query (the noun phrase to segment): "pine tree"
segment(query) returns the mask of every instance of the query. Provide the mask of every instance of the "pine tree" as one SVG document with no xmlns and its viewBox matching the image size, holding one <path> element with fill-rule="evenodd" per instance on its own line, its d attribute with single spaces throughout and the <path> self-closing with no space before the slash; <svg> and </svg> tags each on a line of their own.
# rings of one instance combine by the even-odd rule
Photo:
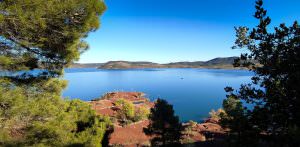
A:
<svg viewBox="0 0 300 147">
<path fill-rule="evenodd" d="M 167 101 L 162 99 L 158 99 L 155 103 L 155 107 L 151 109 L 151 112 L 149 117 L 150 121 L 150 123 L 147 129 L 145 129 L 145 133 L 149 135 L 153 135 L 154 137 L 151 141 L 152 145 L 155 146 L 166 146 L 179 143 L 181 137 L 181 133 L 182 127 L 179 121 L 179 120 L 178 116 L 175 116 L 174 113 L 173 106 L 169 104 L 168 103 Z"/>
<path fill-rule="evenodd" d="M 260 22 L 257 26 L 251 30 L 246 27 L 236 27 L 237 37 L 234 48 L 248 49 L 248 53 L 243 53 L 238 60 L 236 60 L 234 65 L 248 68 L 256 74 L 252 79 L 252 83 L 244 85 L 236 92 L 231 88 L 225 88 L 228 93 L 228 98 L 234 97 L 236 99 L 248 103 L 253 106 L 253 109 L 248 109 L 245 117 L 249 125 L 248 127 L 243 129 L 247 131 L 255 130 L 258 133 L 255 135 L 268 134 L 275 146 L 276 145 L 281 146 L 282 145 L 291 146 L 300 145 L 299 136 L 300 132 L 299 128 L 300 122 L 300 66 L 300 27 L 297 21 L 294 22 L 292 26 L 288 27 L 283 23 L 278 27 L 273 30 L 268 27 L 272 20 L 267 16 L 267 12 L 263 7 L 263 0 L 256 0 L 256 12 L 254 16 Z M 298 139 L 293 135 L 298 134 Z"/>
<path fill-rule="evenodd" d="M 0 146 L 92 146 L 97 147 L 101 146 L 101 142 L 108 125 L 110 125 L 109 119 L 99 116 L 92 110 L 88 104 L 79 100 L 66 100 L 61 97 L 61 92 L 67 86 L 67 82 L 58 78 L 62 73 L 64 67 L 79 59 L 79 55 L 89 47 L 83 39 L 87 36 L 89 32 L 94 31 L 99 28 L 99 17 L 105 9 L 104 1 L 100 0 L 0 0 L 0 71 L 18 72 L 21 71 L 25 74 L 7 75 L 0 75 Z M 37 68 L 43 70 L 39 74 L 29 71 Z"/>
<path fill-rule="evenodd" d="M 46 77 L 56 77 L 61 74 L 64 67 L 79 59 L 79 55 L 87 49 L 88 49 L 88 44 L 83 40 L 89 32 L 94 31 L 99 28 L 99 17 L 105 9 L 105 6 L 102 0 L 21 0 L 5 0 L 0 2 L 0 69 L 9 71 L 30 70 L 37 68 L 42 69 L 47 69 L 39 76 Z M 31 73 L 26 73 L 27 74 L 16 78 L 32 78 Z"/>
</svg>

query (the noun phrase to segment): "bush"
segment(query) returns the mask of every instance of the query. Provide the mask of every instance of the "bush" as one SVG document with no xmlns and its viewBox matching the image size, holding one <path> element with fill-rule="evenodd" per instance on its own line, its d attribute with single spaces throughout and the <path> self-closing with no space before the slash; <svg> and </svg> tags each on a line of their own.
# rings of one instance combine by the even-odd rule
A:
<svg viewBox="0 0 300 147">
<path fill-rule="evenodd" d="M 130 124 L 132 121 L 134 117 L 134 114 L 135 110 L 134 105 L 130 102 L 124 99 L 121 99 L 117 100 L 115 104 L 120 110 L 118 112 L 117 116 L 121 123 L 124 124 Z"/>
<path fill-rule="evenodd" d="M 150 110 L 148 108 L 142 107 L 137 107 L 135 111 L 135 115 L 133 121 L 134 119 L 134 123 L 135 122 L 142 120 L 147 119 L 150 113 Z"/>
<path fill-rule="evenodd" d="M 117 117 L 122 125 L 126 125 L 131 123 L 133 122 L 137 122 L 144 119 L 147 119 L 150 113 L 150 111 L 148 108 L 144 107 L 135 107 L 133 103 L 127 100 L 123 99 L 120 99 L 115 102 L 116 106 L 119 107 L 120 110 L 118 112 Z"/>
<path fill-rule="evenodd" d="M 221 118 L 222 113 L 224 115 L 226 112 L 222 109 L 221 108 L 216 111 L 214 109 L 209 112 L 210 118 L 217 120 L 220 120 Z"/>
</svg>

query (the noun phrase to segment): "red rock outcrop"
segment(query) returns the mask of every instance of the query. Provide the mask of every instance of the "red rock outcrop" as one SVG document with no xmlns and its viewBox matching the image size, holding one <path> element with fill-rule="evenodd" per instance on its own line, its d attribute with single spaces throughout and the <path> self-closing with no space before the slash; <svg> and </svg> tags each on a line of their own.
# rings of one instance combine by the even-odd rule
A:
<svg viewBox="0 0 300 147">
<path fill-rule="evenodd" d="M 133 103 L 135 106 L 136 107 L 146 107 L 150 108 L 154 106 L 154 103 L 149 101 L 150 100 L 144 97 L 145 94 L 140 92 L 112 92 L 106 94 L 100 98 L 99 99 L 90 101 L 89 103 L 94 110 L 95 110 L 97 114 L 102 115 L 114 117 L 117 113 L 118 108 L 115 106 L 115 102 L 120 99 L 124 99 L 129 101 Z"/>
<path fill-rule="evenodd" d="M 118 109 L 115 104 L 116 101 L 121 98 L 132 102 L 135 107 L 148 107 L 149 109 L 154 106 L 154 102 L 150 102 L 149 99 L 145 98 L 145 94 L 140 92 L 112 92 L 106 94 L 99 99 L 88 102 L 91 106 L 96 112 L 96 113 L 100 115 L 104 115 L 112 117 L 116 117 Z M 148 126 L 150 120 L 144 120 L 139 122 L 133 123 L 125 126 L 121 126 L 117 123 L 114 124 L 114 131 L 110 134 L 109 139 L 109 145 L 114 146 L 119 145 L 127 147 L 142 146 L 146 146 L 150 145 L 151 137 L 146 135 L 143 130 Z M 186 126 L 192 125 L 190 133 L 184 135 L 183 137 L 186 139 L 191 139 L 195 142 L 200 142 L 205 141 L 212 138 L 216 138 L 221 135 L 225 133 L 224 129 L 218 124 L 218 121 L 210 118 L 203 123 L 199 124 L 195 123 L 195 124 L 184 123 L 183 126 L 188 127 Z"/>
</svg>

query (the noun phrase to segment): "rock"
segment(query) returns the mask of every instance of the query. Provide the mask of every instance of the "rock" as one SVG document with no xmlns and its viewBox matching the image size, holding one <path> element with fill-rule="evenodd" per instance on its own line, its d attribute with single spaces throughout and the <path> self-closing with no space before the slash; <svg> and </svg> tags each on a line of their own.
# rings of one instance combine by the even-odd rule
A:
<svg viewBox="0 0 300 147">
<path fill-rule="evenodd" d="M 120 145 L 129 147 L 130 146 L 138 146 L 136 145 L 143 146 L 149 146 L 151 137 L 146 135 L 145 134 L 143 131 L 148 125 L 149 124 L 149 120 L 146 120 L 142 121 L 128 125 L 123 127 L 119 126 L 115 126 L 114 128 L 114 132 L 110 135 L 109 140 L 109 145 L 112 146 Z"/>
<path fill-rule="evenodd" d="M 100 98 L 89 102 L 91 106 L 96 112 L 97 114 L 102 115 L 110 116 L 112 119 L 116 118 L 117 112 L 119 109 L 115 104 L 116 101 L 122 98 L 133 103 L 135 107 L 146 107 L 150 109 L 154 106 L 154 102 L 149 101 L 149 99 L 145 98 L 145 94 L 140 92 L 112 92 L 106 94 Z M 151 136 L 147 136 L 144 132 L 144 128 L 148 126 L 150 120 L 143 120 L 141 121 L 124 126 L 120 126 L 120 124 L 116 121 L 114 124 L 114 128 L 113 132 L 109 135 L 109 146 L 124 146 L 128 147 L 135 146 L 150 146 Z M 210 118 L 205 121 L 205 122 L 200 124 L 192 121 L 187 123 L 183 123 L 182 126 L 189 129 L 182 132 L 184 135 L 182 141 L 183 143 L 188 142 L 202 142 L 208 140 L 217 138 L 221 138 L 225 133 L 224 129 L 217 123 L 220 122 L 216 119 Z"/>
<path fill-rule="evenodd" d="M 219 120 L 214 118 L 209 118 L 207 119 L 203 122 L 208 123 L 218 124 L 219 122 Z"/>
</svg>

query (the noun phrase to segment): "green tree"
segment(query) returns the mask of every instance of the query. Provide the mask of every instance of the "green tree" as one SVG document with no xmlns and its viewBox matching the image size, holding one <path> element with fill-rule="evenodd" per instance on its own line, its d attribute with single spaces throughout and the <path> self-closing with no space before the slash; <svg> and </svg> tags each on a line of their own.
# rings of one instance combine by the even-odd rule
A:
<svg viewBox="0 0 300 147">
<path fill-rule="evenodd" d="M 127 124 L 131 123 L 135 115 L 135 108 L 132 102 L 128 101 L 124 99 L 121 99 L 117 100 L 115 104 L 116 104 L 116 106 L 120 108 L 120 109 L 117 114 L 119 119 L 120 119 L 122 123 Z"/>
<path fill-rule="evenodd" d="M 1 72 L 0 83 L 0 146 L 7 146 L 11 145 L 20 146 L 70 146 L 74 145 L 85 146 L 101 146 L 101 142 L 106 129 L 110 123 L 108 118 L 97 116 L 87 103 L 77 100 L 66 100 L 61 97 L 61 92 L 66 87 L 67 82 L 59 79 L 64 67 L 79 59 L 79 55 L 89 47 L 83 39 L 87 36 L 89 32 L 94 31 L 99 28 L 99 17 L 105 9 L 104 1 L 99 0 L 6 0 L 0 0 L 0 68 Z M 3 71 L 20 72 L 16 74 L 3 75 Z M 36 68 L 43 69 L 38 73 L 30 71 Z"/>
<path fill-rule="evenodd" d="M 149 117 L 150 121 L 150 123 L 146 129 L 144 130 L 147 135 L 153 135 L 153 139 L 151 140 L 151 144 L 154 146 L 164 146 L 173 145 L 179 143 L 181 137 L 181 133 L 182 127 L 178 117 L 179 116 L 175 116 L 174 113 L 173 106 L 169 104 L 168 103 L 167 101 L 162 99 L 158 99 L 155 103 L 155 104 L 154 108 L 151 108 L 151 112 Z"/>
<path fill-rule="evenodd" d="M 252 79 L 252 83 L 244 85 L 236 92 L 231 88 L 226 88 L 226 90 L 229 94 L 228 99 L 233 97 L 238 100 L 246 102 L 252 105 L 254 109 L 249 109 L 244 114 L 249 126 L 244 130 L 256 130 L 257 134 L 255 135 L 260 135 L 262 132 L 270 137 L 275 146 L 296 146 L 300 144 L 299 137 L 291 137 L 291 134 L 299 134 L 300 114 L 300 101 L 299 97 L 300 91 L 300 28 L 298 23 L 296 20 L 291 27 L 287 27 L 284 23 L 277 27 L 273 30 L 268 27 L 272 20 L 267 16 L 267 12 L 263 7 L 263 0 L 257 0 L 255 8 L 256 8 L 255 18 L 259 19 L 259 24 L 251 30 L 246 27 L 236 27 L 237 37 L 234 48 L 248 49 L 248 53 L 243 53 L 239 59 L 235 61 L 235 66 L 240 66 L 248 68 L 256 74 Z"/>
<path fill-rule="evenodd" d="M 59 80 L 46 83 L 48 84 L 45 90 L 39 83 L 37 91 L 35 86 L 25 87 L 19 87 L 11 88 L 11 83 L 3 80 L 2 79 L 0 89 L 0 121 L 0 145 L 33 146 L 43 145 L 44 146 L 63 146 L 74 145 L 101 146 L 101 142 L 106 129 L 111 125 L 109 119 L 104 117 L 99 116 L 92 110 L 88 104 L 79 100 L 65 100 L 61 98 L 59 91 L 55 92 L 48 89 L 57 89 L 54 87 L 63 87 L 59 84 L 65 84 Z"/>
<path fill-rule="evenodd" d="M 249 124 L 247 116 L 247 109 L 243 107 L 241 100 L 235 97 L 231 96 L 228 97 L 228 98 L 223 101 L 223 107 L 225 112 L 221 112 L 220 115 L 221 121 L 220 119 L 220 124 L 221 124 L 223 128 L 230 128 L 230 130 L 229 134 L 231 138 L 231 139 L 235 139 L 232 141 L 236 141 L 236 144 L 250 144 L 251 147 L 254 143 L 253 140 L 255 140 L 252 135 L 251 138 L 252 142 L 248 142 L 248 138 L 251 133 L 249 130 L 250 125 Z"/>
<path fill-rule="evenodd" d="M 19 0 L 5 0 L 0 2 L 0 69 L 9 71 L 30 70 L 35 68 L 46 69 L 40 76 L 47 77 L 54 77 L 61 74 L 63 67 L 79 59 L 79 55 L 88 48 L 87 43 L 83 40 L 89 32 L 96 30 L 99 26 L 99 17 L 105 9 L 105 6 L 102 0 Z M 15 78 L 33 78 L 29 72 L 23 75 Z"/>
<path fill-rule="evenodd" d="M 118 99 L 115 103 L 115 104 L 119 109 L 117 115 L 118 118 L 122 125 L 126 125 L 131 123 L 133 122 L 137 122 L 141 120 L 149 118 L 148 117 L 150 112 L 149 108 L 146 107 L 148 106 L 142 106 L 138 107 L 134 106 L 134 104 L 130 101 L 123 99 Z"/>
</svg>

